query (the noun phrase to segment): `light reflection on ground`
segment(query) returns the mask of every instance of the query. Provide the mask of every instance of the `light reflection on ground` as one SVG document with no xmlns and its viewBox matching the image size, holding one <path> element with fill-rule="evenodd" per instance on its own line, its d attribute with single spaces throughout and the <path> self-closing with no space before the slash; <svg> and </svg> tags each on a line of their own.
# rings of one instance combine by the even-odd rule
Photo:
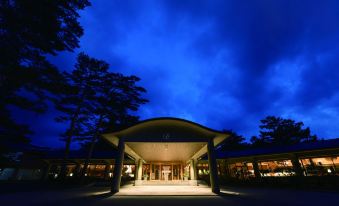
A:
<svg viewBox="0 0 339 206">
<path fill-rule="evenodd" d="M 204 186 L 195 186 L 163 185 L 153 185 L 151 186 L 130 186 L 122 187 L 119 192 L 114 195 L 119 196 L 136 196 L 140 195 L 151 196 L 163 195 L 174 196 L 206 196 L 217 195 L 211 192 L 211 188 Z"/>
<path fill-rule="evenodd" d="M 120 188 L 120 192 L 113 195 L 116 196 L 206 196 L 229 195 L 240 195 L 240 193 L 231 190 L 221 189 L 220 194 L 216 194 L 211 192 L 211 188 L 206 186 L 193 186 L 171 185 L 156 185 L 148 186 L 150 185 L 142 186 L 136 186 L 128 185 Z M 96 191 L 91 193 L 91 195 L 104 195 L 110 192 L 107 188 L 106 190 Z"/>
</svg>

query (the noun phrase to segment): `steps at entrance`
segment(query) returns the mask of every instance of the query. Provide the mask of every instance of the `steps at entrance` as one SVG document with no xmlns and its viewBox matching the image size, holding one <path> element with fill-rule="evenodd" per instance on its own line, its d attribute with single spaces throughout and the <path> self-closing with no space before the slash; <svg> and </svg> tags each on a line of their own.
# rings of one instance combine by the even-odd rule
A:
<svg viewBox="0 0 339 206">
<path fill-rule="evenodd" d="M 162 181 L 158 180 L 160 181 L 155 180 L 149 181 L 144 181 L 143 179 L 142 184 L 143 185 L 189 185 L 189 181 L 180 181 L 182 180 L 176 181 L 177 180 L 169 181 Z"/>
</svg>

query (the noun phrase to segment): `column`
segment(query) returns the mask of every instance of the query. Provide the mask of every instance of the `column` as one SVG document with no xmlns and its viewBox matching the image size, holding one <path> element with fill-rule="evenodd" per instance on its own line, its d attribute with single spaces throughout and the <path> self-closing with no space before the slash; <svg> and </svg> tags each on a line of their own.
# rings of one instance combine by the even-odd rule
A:
<svg viewBox="0 0 339 206">
<path fill-rule="evenodd" d="M 293 154 L 291 160 L 293 167 L 294 173 L 295 171 L 296 176 L 303 176 L 303 171 L 300 163 L 299 160 L 298 156 L 295 154 Z"/>
<path fill-rule="evenodd" d="M 110 163 L 108 162 L 106 162 L 104 174 L 104 178 L 105 180 L 109 179 L 110 167 Z"/>
<path fill-rule="evenodd" d="M 225 173 L 224 168 L 225 168 L 224 164 L 224 160 L 220 160 L 218 164 L 219 164 L 219 168 L 220 176 L 224 177 L 225 175 Z"/>
<path fill-rule="evenodd" d="M 152 180 L 153 172 L 153 165 L 151 161 L 150 164 L 150 179 L 148 180 Z"/>
<path fill-rule="evenodd" d="M 74 171 L 74 175 L 76 178 L 80 177 L 82 172 L 81 167 L 81 163 L 77 162 L 76 163 L 76 167 Z"/>
<path fill-rule="evenodd" d="M 171 179 L 173 182 L 173 175 L 174 177 L 173 172 L 173 163 L 171 163 Z"/>
<path fill-rule="evenodd" d="M 257 160 L 253 159 L 255 160 L 252 161 L 253 167 L 255 178 L 261 178 L 261 174 L 259 168 L 259 166 Z"/>
<path fill-rule="evenodd" d="M 210 138 L 208 141 L 207 147 L 208 157 L 209 166 L 210 174 L 210 181 L 212 192 L 216 193 L 220 193 L 220 189 L 218 180 L 217 167 L 216 157 L 215 154 L 214 143 L 213 139 L 215 138 Z"/>
<path fill-rule="evenodd" d="M 190 162 L 190 185 L 194 185 L 195 186 L 197 185 L 197 181 L 196 168 L 196 161 L 195 159 L 191 159 Z"/>
<path fill-rule="evenodd" d="M 123 165 L 124 155 L 125 145 L 124 140 L 121 136 L 119 139 L 117 156 L 115 160 L 114 172 L 111 187 L 111 193 L 115 193 L 119 192 L 121 180 Z"/>
<path fill-rule="evenodd" d="M 48 180 L 50 168 L 51 168 L 51 164 L 47 161 L 46 160 L 46 165 L 44 169 L 44 171 L 42 177 L 43 182 L 44 181 Z"/>
<path fill-rule="evenodd" d="M 227 160 L 225 160 L 225 171 L 227 176 L 230 177 L 231 175 L 229 164 L 229 161 Z"/>
<path fill-rule="evenodd" d="M 143 161 L 142 159 L 138 159 L 137 164 L 137 173 L 136 171 L 137 176 L 135 181 L 135 185 L 142 185 L 142 173 L 143 165 Z"/>
</svg>

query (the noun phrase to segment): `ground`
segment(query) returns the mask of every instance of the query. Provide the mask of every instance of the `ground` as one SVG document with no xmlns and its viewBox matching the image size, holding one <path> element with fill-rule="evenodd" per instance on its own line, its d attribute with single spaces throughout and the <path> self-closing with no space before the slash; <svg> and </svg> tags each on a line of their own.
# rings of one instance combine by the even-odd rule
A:
<svg viewBox="0 0 339 206">
<path fill-rule="evenodd" d="M 221 195 L 216 195 L 210 192 L 210 188 L 203 186 L 198 187 L 184 186 L 149 186 L 131 187 L 129 186 L 122 188 L 120 192 L 112 196 L 109 192 L 109 188 L 105 187 L 97 187 L 91 186 L 91 187 L 67 189 L 63 190 L 38 191 L 9 193 L 4 193 L 0 195 L 0 199 L 1 205 L 56 205 L 60 206 L 69 205 L 94 205 L 98 206 L 105 205 L 125 206 L 129 205 L 152 206 L 150 205 L 165 206 L 182 206 L 193 205 L 197 206 L 204 205 L 216 206 L 221 205 L 251 206 L 260 205 L 288 206 L 315 205 L 339 205 L 339 193 L 326 191 L 313 191 L 286 189 L 277 189 L 238 187 L 223 187 Z"/>
</svg>

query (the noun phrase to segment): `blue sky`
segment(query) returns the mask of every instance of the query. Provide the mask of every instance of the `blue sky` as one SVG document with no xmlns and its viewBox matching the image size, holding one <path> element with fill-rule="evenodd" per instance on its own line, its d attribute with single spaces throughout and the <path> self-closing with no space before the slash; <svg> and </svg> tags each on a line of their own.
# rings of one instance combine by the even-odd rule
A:
<svg viewBox="0 0 339 206">
<path fill-rule="evenodd" d="M 232 129 L 248 138 L 258 134 L 259 120 L 270 114 L 302 121 L 311 128 L 312 132 L 322 138 L 336 138 L 339 133 L 339 71 L 339 1 L 290 1 L 266 0 L 256 1 L 174 0 L 137 1 L 139 0 L 107 1 L 93 1 L 91 6 L 82 11 L 80 21 L 86 34 L 80 39 L 81 48 L 72 53 L 62 53 L 50 59 L 62 70 L 72 70 L 77 52 L 83 51 L 93 57 L 107 61 L 111 65 L 111 70 L 128 75 L 134 74 L 142 78 L 139 85 L 148 89 L 145 97 L 151 101 L 140 108 L 138 114 L 143 119 L 164 116 L 184 118 L 217 129 Z M 51 110 L 46 115 L 22 115 L 22 121 L 34 122 L 33 128 L 36 133 L 33 139 L 33 143 L 50 146 L 63 146 L 57 137 L 66 127 L 53 122 L 55 111 Z"/>
</svg>

